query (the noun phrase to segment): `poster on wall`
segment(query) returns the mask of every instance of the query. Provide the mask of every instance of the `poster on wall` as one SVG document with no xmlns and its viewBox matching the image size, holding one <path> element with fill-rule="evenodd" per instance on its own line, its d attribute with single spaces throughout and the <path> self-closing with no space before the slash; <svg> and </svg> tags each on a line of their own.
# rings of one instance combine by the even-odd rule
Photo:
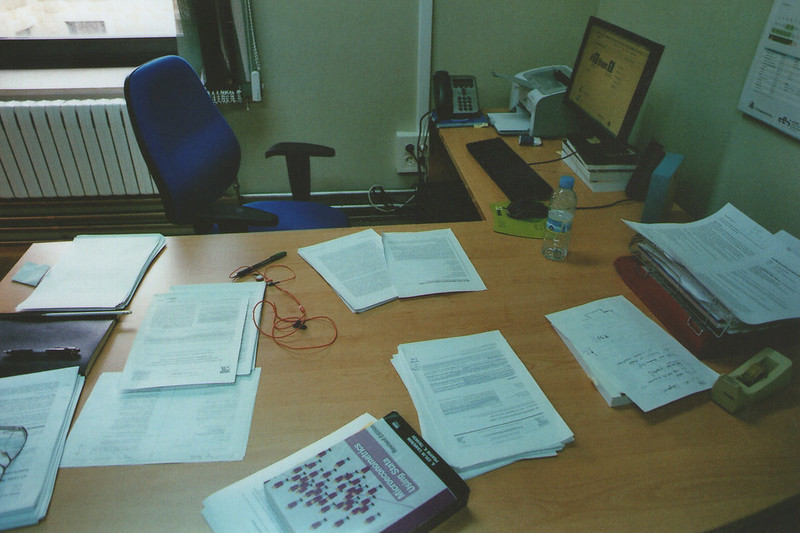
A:
<svg viewBox="0 0 800 533">
<path fill-rule="evenodd" d="M 739 101 L 738 109 L 797 139 L 800 139 L 800 0 L 775 0 L 774 4 L 763 32 Z"/>
</svg>

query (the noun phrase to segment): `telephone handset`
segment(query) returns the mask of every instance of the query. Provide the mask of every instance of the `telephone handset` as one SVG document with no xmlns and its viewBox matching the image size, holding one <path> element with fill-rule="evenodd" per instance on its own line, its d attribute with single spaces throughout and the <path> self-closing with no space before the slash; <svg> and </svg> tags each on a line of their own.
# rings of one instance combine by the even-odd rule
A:
<svg viewBox="0 0 800 533">
<path fill-rule="evenodd" d="M 434 99 L 435 107 L 439 120 L 466 118 L 477 115 L 480 111 L 480 107 L 478 101 L 476 80 L 474 76 L 464 75 L 450 75 L 444 71 L 438 71 L 434 74 L 433 81 Z"/>
</svg>

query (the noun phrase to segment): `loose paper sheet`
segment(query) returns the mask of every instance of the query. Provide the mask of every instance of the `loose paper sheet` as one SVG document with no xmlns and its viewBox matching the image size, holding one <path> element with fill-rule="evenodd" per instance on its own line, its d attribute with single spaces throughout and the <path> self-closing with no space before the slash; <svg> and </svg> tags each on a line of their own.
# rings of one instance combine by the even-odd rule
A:
<svg viewBox="0 0 800 533">
<path fill-rule="evenodd" d="M 240 294 L 231 294 L 226 297 L 216 294 L 208 295 L 191 291 L 178 291 L 155 295 L 135 339 L 119 383 L 121 390 L 145 389 L 159 387 L 220 383 L 231 383 L 235 381 L 248 305 L 248 297 Z"/>
<path fill-rule="evenodd" d="M 257 368 L 248 376 L 240 376 L 233 385 L 202 386 L 129 392 L 118 392 L 119 372 L 104 372 L 98 380 L 69 435 L 61 466 L 71 467 L 223 461 L 236 461 L 244 459 L 261 369 Z"/>
</svg>

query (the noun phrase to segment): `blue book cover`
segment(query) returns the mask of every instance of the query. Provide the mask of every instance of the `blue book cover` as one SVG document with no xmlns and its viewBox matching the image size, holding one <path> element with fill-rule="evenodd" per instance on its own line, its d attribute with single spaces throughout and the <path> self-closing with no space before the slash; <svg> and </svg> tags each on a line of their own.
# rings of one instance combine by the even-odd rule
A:
<svg viewBox="0 0 800 533">
<path fill-rule="evenodd" d="M 646 223 L 656 223 L 661 222 L 672 203 L 672 184 L 684 157 L 680 154 L 668 152 L 653 172 L 650 181 L 648 190 L 643 209 L 641 222 Z"/>
</svg>

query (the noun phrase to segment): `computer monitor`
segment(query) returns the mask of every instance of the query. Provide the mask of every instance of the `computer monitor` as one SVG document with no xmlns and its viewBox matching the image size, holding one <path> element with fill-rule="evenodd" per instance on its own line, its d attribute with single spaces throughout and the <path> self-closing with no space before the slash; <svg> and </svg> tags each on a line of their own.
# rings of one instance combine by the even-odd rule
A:
<svg viewBox="0 0 800 533">
<path fill-rule="evenodd" d="M 582 145 L 581 138 L 590 146 L 596 144 L 618 148 L 626 144 L 664 49 L 664 46 L 593 16 L 589 20 L 574 66 L 571 79 L 565 94 L 566 105 L 575 111 L 583 130 L 572 138 Z"/>
</svg>

